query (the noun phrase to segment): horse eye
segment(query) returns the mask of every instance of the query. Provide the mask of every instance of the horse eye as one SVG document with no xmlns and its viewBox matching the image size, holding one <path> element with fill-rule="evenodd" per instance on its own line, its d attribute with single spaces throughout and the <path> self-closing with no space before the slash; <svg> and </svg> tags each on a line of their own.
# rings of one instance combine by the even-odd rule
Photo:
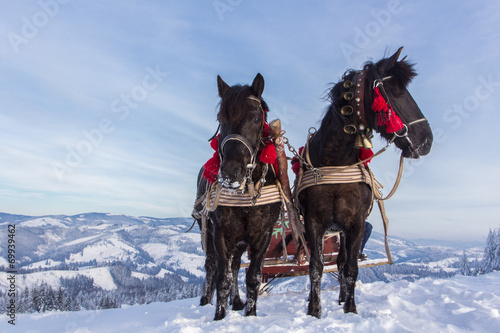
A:
<svg viewBox="0 0 500 333">
<path fill-rule="evenodd" d="M 260 118 L 256 118 L 254 121 L 254 123 L 260 123 Z"/>
</svg>

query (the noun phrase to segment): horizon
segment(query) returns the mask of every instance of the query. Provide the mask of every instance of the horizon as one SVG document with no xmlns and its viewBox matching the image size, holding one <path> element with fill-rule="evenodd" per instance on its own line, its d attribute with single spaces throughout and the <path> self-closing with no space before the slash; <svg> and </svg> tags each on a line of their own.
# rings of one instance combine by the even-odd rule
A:
<svg viewBox="0 0 500 333">
<path fill-rule="evenodd" d="M 0 14 L 0 58 L 2 65 L 0 97 L 0 210 L 25 215 L 75 215 L 83 211 L 106 211 L 129 215 L 162 218 L 190 216 L 195 197 L 197 176 L 200 168 L 213 154 L 207 141 L 217 128 L 216 114 L 218 102 L 216 78 L 219 74 L 229 85 L 250 84 L 258 72 L 265 78 L 264 98 L 270 107 L 269 120 L 279 118 L 290 142 L 297 149 L 304 144 L 309 127 L 318 126 L 326 109 L 325 92 L 349 68 L 359 69 L 366 61 L 377 61 L 404 46 L 402 54 L 415 64 L 418 75 L 407 88 L 432 126 L 434 141 L 430 154 L 418 160 L 406 160 L 401 186 L 385 207 L 390 221 L 389 232 L 405 239 L 438 236 L 444 240 L 479 240 L 500 225 L 500 177 L 496 171 L 500 156 L 495 154 L 496 124 L 500 122 L 500 72 L 497 68 L 500 57 L 500 3 L 460 2 L 451 7 L 444 3 L 389 0 L 380 4 L 367 1 L 344 3 L 289 1 L 285 4 L 243 1 L 173 2 L 73 2 L 58 0 L 42 0 L 35 3 L 6 1 Z M 386 192 L 393 186 L 400 151 L 392 147 L 371 162 L 370 167 Z M 376 231 L 383 232 L 381 219 L 375 209 L 369 217 Z M 375 151 L 385 146 L 385 141 L 375 138 L 373 142 Z M 345 13 L 356 13 L 356 20 Z"/>
<path fill-rule="evenodd" d="M 417 239 L 408 238 L 393 234 L 389 231 L 388 238 L 399 239 L 421 245 L 448 246 L 457 249 L 473 248 L 474 247 L 486 245 L 487 234 L 484 235 L 483 239 L 479 240 L 471 240 L 467 241 L 451 239 L 447 240 L 435 238 L 415 238 Z M 143 218 L 152 219 L 162 219 L 166 220 L 171 219 L 183 219 L 194 220 L 191 216 L 187 217 L 181 217 L 183 216 L 161 218 L 149 216 L 135 216 L 117 213 L 95 212 L 87 212 L 74 214 L 70 215 L 62 214 L 32 215 L 15 214 L 3 212 L 0 211 L 0 215 L 4 214 L 14 216 L 20 216 L 30 218 L 59 217 L 75 217 L 83 215 L 95 214 L 111 216 L 122 216 L 137 219 Z M 384 238 L 384 233 L 374 230 L 371 232 Z M 2 222 L 0 219 L 0 225 Z M 496 229 L 494 228 L 490 230 Z"/>
</svg>

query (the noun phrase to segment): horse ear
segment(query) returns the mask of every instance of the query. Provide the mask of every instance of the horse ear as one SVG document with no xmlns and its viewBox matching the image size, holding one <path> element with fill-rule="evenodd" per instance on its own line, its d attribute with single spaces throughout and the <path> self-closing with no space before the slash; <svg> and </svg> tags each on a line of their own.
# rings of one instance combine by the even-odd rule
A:
<svg viewBox="0 0 500 333">
<path fill-rule="evenodd" d="M 260 98 L 262 95 L 264 88 L 264 79 L 263 77 L 259 72 L 254 79 L 254 80 L 251 87 L 252 91 L 256 97 Z"/>
<path fill-rule="evenodd" d="M 392 68 L 396 63 L 403 49 L 403 47 L 400 47 L 388 60 L 388 68 Z"/>
<path fill-rule="evenodd" d="M 230 88 L 228 84 L 224 82 L 224 81 L 218 74 L 217 79 L 217 83 L 219 96 L 222 98 L 223 96 L 229 89 Z"/>
</svg>

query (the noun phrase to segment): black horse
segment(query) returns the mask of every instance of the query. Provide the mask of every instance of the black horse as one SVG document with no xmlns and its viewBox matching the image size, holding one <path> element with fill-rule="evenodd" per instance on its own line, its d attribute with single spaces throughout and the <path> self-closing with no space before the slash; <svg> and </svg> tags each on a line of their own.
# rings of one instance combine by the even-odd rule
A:
<svg viewBox="0 0 500 333">
<path fill-rule="evenodd" d="M 402 47 L 395 54 L 376 63 L 367 62 L 361 71 L 350 70 L 345 73 L 342 81 L 334 85 L 329 94 L 330 104 L 318 130 L 308 143 L 310 164 L 316 168 L 328 166 L 348 166 L 359 162 L 360 143 L 371 138 L 371 131 L 374 130 L 387 140 L 393 140 L 397 147 L 402 150 L 402 155 L 407 158 L 418 158 L 429 153 L 433 138 L 430 126 L 408 91 L 407 86 L 416 75 L 413 66 L 405 59 L 398 61 Z M 356 312 L 354 293 L 358 272 L 357 260 L 365 227 L 365 222 L 373 199 L 371 187 L 364 182 L 357 183 L 318 185 L 307 188 L 299 193 L 300 210 L 304 217 L 307 239 L 311 252 L 309 271 L 311 286 L 308 310 L 308 314 L 319 318 L 321 314 L 320 295 L 320 288 L 323 269 L 323 236 L 328 229 L 340 230 L 341 238 L 341 246 L 337 260 L 340 287 L 339 304 L 344 302 L 344 312 Z"/>
<path fill-rule="evenodd" d="M 237 285 L 237 276 L 242 254 L 248 246 L 250 263 L 246 276 L 247 295 L 246 300 L 246 315 L 256 315 L 256 303 L 261 280 L 262 264 L 271 239 L 273 227 L 280 213 L 281 202 L 262 204 L 256 202 L 262 189 L 258 184 L 269 186 L 276 184 L 276 176 L 270 169 L 262 152 L 266 142 L 265 128 L 268 107 L 262 97 L 264 86 L 264 79 L 259 73 L 251 85 L 235 85 L 230 87 L 218 76 L 218 91 L 221 98 L 220 109 L 217 116 L 220 126 L 220 132 L 216 148 L 220 157 L 220 168 L 210 192 L 225 191 L 229 191 L 233 198 L 240 195 L 250 197 L 255 204 L 242 207 L 223 204 L 213 207 L 213 202 L 208 216 L 206 249 L 207 253 L 205 291 L 200 304 L 210 303 L 215 283 L 217 294 L 216 312 L 214 320 L 225 318 L 228 298 L 231 294 L 233 309 L 242 309 L 244 305 L 239 296 Z M 199 177 L 198 198 L 204 196 L 207 179 Z M 195 210 L 201 209 L 201 203 L 199 203 Z"/>
<path fill-rule="evenodd" d="M 217 267 L 216 252 L 213 233 L 213 224 L 209 216 L 202 216 L 203 206 L 201 201 L 207 193 L 210 185 L 203 176 L 204 168 L 202 167 L 198 176 L 197 199 L 192 216 L 197 220 L 200 230 L 205 231 L 202 235 L 203 239 L 202 241 L 206 257 L 204 266 L 206 274 L 203 285 L 203 293 L 200 300 L 200 305 L 204 306 L 211 303 L 216 286 L 217 272 Z M 245 303 L 241 299 L 238 288 L 238 272 L 240 268 L 241 261 L 240 259 L 246 248 L 245 244 L 238 244 L 238 252 L 233 258 L 232 266 L 233 283 L 230 295 L 230 303 L 235 311 L 241 310 L 245 307 Z M 204 223 L 201 219 L 205 219 Z"/>
</svg>

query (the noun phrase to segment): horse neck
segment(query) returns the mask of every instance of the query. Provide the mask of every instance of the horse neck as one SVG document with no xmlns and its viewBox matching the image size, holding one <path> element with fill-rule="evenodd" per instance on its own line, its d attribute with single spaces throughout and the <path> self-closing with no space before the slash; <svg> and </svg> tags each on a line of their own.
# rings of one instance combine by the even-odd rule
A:
<svg viewBox="0 0 500 333">
<path fill-rule="evenodd" d="M 330 166 L 340 166 L 353 164 L 358 161 L 357 152 L 354 148 L 355 135 L 345 133 L 343 129 L 345 125 L 341 115 L 340 116 L 332 106 L 330 108 L 320 128 L 310 143 L 309 154 L 311 162 L 315 167 Z"/>
</svg>

